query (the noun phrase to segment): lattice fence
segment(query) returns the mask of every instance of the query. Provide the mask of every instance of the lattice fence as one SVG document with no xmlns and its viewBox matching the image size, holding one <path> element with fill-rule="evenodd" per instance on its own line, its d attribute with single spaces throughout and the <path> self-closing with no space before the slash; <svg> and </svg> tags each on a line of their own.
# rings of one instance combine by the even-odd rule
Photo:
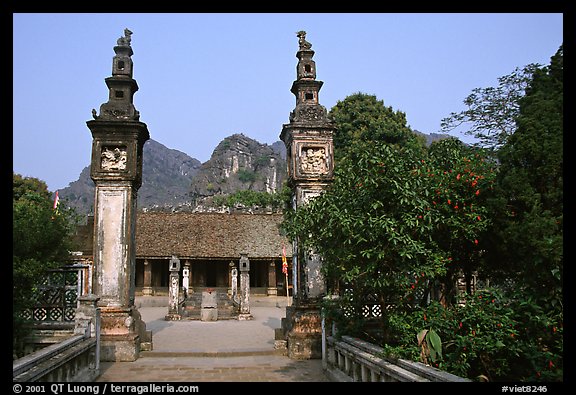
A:
<svg viewBox="0 0 576 395">
<path fill-rule="evenodd" d="M 24 319 L 32 321 L 43 321 L 66 322 L 74 321 L 75 314 L 78 303 L 78 297 L 84 293 L 86 277 L 85 272 L 88 268 L 83 265 L 75 265 L 58 269 L 50 270 L 43 279 L 41 283 L 35 291 L 33 307 L 24 311 L 22 315 Z"/>
<path fill-rule="evenodd" d="M 366 319 L 382 317 L 383 311 L 394 307 L 393 302 L 382 304 L 378 295 L 373 293 L 365 293 L 361 295 L 353 295 L 353 291 L 347 288 L 344 292 L 344 300 L 348 300 L 348 303 L 343 303 L 342 308 L 343 308 L 344 316 L 348 318 L 359 315 L 354 313 L 358 311 L 362 317 Z M 421 289 L 414 292 L 412 299 L 415 305 L 428 296 L 428 295 L 424 289 Z"/>
</svg>

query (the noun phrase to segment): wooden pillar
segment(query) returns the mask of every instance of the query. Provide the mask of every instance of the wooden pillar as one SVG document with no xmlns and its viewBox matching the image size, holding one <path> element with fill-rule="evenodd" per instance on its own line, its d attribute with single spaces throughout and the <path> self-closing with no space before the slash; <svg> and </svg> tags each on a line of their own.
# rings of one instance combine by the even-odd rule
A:
<svg viewBox="0 0 576 395">
<path fill-rule="evenodd" d="M 143 296 L 152 296 L 153 294 L 153 289 L 151 285 L 152 270 L 151 265 L 147 258 L 144 261 L 144 280 L 142 292 Z"/>
</svg>

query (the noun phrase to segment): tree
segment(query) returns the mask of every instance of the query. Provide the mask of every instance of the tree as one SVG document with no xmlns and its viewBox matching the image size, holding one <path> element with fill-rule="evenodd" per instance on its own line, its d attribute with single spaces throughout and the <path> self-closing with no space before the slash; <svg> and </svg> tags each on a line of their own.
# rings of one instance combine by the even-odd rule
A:
<svg viewBox="0 0 576 395">
<path fill-rule="evenodd" d="M 520 68 L 516 68 L 511 74 L 498 78 L 499 83 L 497 87 L 475 88 L 470 95 L 465 98 L 464 103 L 467 109 L 457 113 L 453 112 L 441 121 L 441 132 L 447 133 L 458 128 L 463 125 L 469 125 L 469 129 L 464 131 L 465 134 L 473 136 L 479 140 L 475 145 L 494 151 L 503 146 L 516 129 L 516 119 L 519 114 L 519 101 L 523 97 L 535 71 L 539 68 L 539 64 L 530 64 Z"/>
<path fill-rule="evenodd" d="M 497 193 L 490 205 L 496 219 L 491 230 L 488 262 L 493 264 L 487 267 L 492 276 L 510 280 L 514 285 L 509 295 L 514 298 L 518 319 L 524 321 L 524 330 L 519 341 L 526 343 L 522 366 L 531 365 L 531 375 L 526 379 L 562 380 L 562 372 L 563 280 L 563 50 L 562 45 L 551 59 L 550 65 L 537 69 L 524 97 L 520 100 L 516 131 L 498 153 L 500 167 L 496 183 Z"/>
<path fill-rule="evenodd" d="M 517 129 L 498 153 L 500 165 L 497 180 L 497 195 L 492 201 L 492 210 L 499 214 L 491 232 L 494 236 L 491 249 L 492 260 L 499 262 L 498 268 L 492 267 L 494 271 L 509 276 L 521 276 L 521 282 L 539 295 L 558 299 L 561 294 L 561 280 L 563 258 L 563 47 L 552 57 L 550 66 L 537 70 L 524 98 L 519 103 L 520 110 L 517 119 Z"/>
<path fill-rule="evenodd" d="M 334 182 L 325 193 L 294 213 L 287 212 L 285 224 L 289 236 L 316 249 L 325 259 L 324 269 L 328 278 L 333 280 L 335 287 L 343 283 L 357 294 L 377 294 L 382 304 L 413 305 L 422 302 L 417 298 L 428 294 L 434 285 L 451 283 L 461 270 L 470 277 L 471 273 L 479 263 L 479 240 L 489 220 L 483 207 L 484 191 L 492 181 L 492 169 L 479 150 L 466 146 L 454 138 L 436 142 L 427 150 L 424 141 L 407 126 L 404 114 L 386 107 L 374 96 L 357 93 L 336 104 L 330 113 L 337 126 L 335 137 L 335 151 L 338 155 Z M 443 291 L 444 300 L 448 305 L 454 301 L 454 288 L 448 284 Z"/>
<path fill-rule="evenodd" d="M 417 137 L 413 131 L 407 126 L 405 113 L 393 110 L 390 106 L 386 107 L 383 100 L 378 100 L 376 96 L 359 92 L 353 94 L 338 102 L 330 111 L 329 115 L 338 127 L 334 137 L 334 143 L 335 153 L 338 158 L 354 144 L 360 142 L 379 141 L 403 146 L 409 143 L 424 146 L 426 142 L 421 138 Z"/>
<path fill-rule="evenodd" d="M 448 138 L 433 143 L 429 149 L 427 173 L 433 180 L 434 193 L 431 205 L 439 219 L 431 237 L 435 240 L 441 250 L 450 255 L 451 260 L 441 284 L 444 289 L 440 296 L 444 305 L 453 305 L 456 301 L 456 278 L 464 275 L 467 292 L 471 292 L 472 275 L 483 265 L 486 234 L 493 219 L 486 202 L 493 193 L 496 165 L 494 161 L 490 160 L 485 150 L 468 146 L 455 138 Z"/>
<path fill-rule="evenodd" d="M 53 201 L 45 183 L 35 178 L 24 178 L 20 175 L 13 173 L 13 327 L 13 344 L 16 354 L 20 350 L 22 338 L 25 333 L 21 314 L 23 310 L 31 306 L 35 288 L 39 283 L 48 269 L 60 266 L 65 263 L 71 246 L 69 236 L 72 231 L 72 212 L 67 210 L 60 210 L 56 212 L 53 208 Z"/>
</svg>

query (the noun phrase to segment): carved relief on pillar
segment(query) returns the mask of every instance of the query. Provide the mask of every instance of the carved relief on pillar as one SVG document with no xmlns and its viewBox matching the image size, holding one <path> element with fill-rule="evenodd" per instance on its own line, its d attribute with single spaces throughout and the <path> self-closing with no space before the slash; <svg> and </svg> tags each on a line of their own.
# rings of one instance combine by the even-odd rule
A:
<svg viewBox="0 0 576 395">
<path fill-rule="evenodd" d="M 322 142 L 307 141 L 305 142 L 297 142 L 293 155 L 293 164 L 295 171 L 294 178 L 309 179 L 315 179 L 320 178 L 325 179 L 331 177 L 333 172 L 332 156 L 332 152 L 329 145 Z"/>
<path fill-rule="evenodd" d="M 298 188 L 297 192 L 296 193 L 296 203 L 297 207 L 307 204 L 309 201 L 318 196 L 324 191 L 319 187 L 313 188 L 315 187 L 312 188 Z"/>
<path fill-rule="evenodd" d="M 325 107 L 318 105 L 300 105 L 295 108 L 290 114 L 289 119 L 292 122 L 327 122 L 327 111 Z"/>
<path fill-rule="evenodd" d="M 302 173 L 325 174 L 327 173 L 327 161 L 325 149 L 322 147 L 308 147 L 303 149 L 300 155 L 300 170 Z"/>
<path fill-rule="evenodd" d="M 127 155 L 127 148 L 124 146 L 103 146 L 101 154 L 101 169 L 107 171 L 117 171 L 126 169 Z"/>
</svg>

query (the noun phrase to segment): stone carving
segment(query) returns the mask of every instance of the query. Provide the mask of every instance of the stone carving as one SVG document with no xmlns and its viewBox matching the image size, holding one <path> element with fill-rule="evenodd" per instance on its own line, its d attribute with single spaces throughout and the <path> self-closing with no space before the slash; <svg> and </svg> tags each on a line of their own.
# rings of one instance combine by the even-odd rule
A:
<svg viewBox="0 0 576 395">
<path fill-rule="evenodd" d="M 108 147 L 103 147 L 101 158 L 101 169 L 113 171 L 114 170 L 126 170 L 127 152 L 125 147 L 114 147 L 116 148 Z"/>
<path fill-rule="evenodd" d="M 309 202 L 314 198 L 319 196 L 323 192 L 320 190 L 303 190 L 301 191 L 300 200 L 299 204 L 303 205 L 307 204 Z"/>
<path fill-rule="evenodd" d="M 296 113 L 291 112 L 291 121 L 321 121 L 325 120 L 326 116 L 326 109 L 320 106 L 301 106 L 296 109 Z"/>
<path fill-rule="evenodd" d="M 316 148 L 309 147 L 302 150 L 300 161 L 300 170 L 304 173 L 323 174 L 327 172 L 326 157 L 325 149 L 320 147 Z"/>
<path fill-rule="evenodd" d="M 124 36 L 119 38 L 117 41 L 118 46 L 130 46 L 131 40 L 131 35 L 133 34 L 129 29 L 125 28 L 124 31 Z"/>
<path fill-rule="evenodd" d="M 104 109 L 104 114 L 109 117 L 120 118 L 127 119 L 129 118 L 128 113 L 126 110 L 118 109 Z"/>
<path fill-rule="evenodd" d="M 178 273 L 174 273 L 170 275 L 169 297 L 169 301 L 170 311 L 171 312 L 177 313 L 178 309 L 179 297 L 179 277 Z"/>
<path fill-rule="evenodd" d="M 299 31 L 296 33 L 299 40 L 299 49 L 302 50 L 310 50 L 312 46 L 305 38 L 306 36 L 306 31 Z"/>
</svg>

